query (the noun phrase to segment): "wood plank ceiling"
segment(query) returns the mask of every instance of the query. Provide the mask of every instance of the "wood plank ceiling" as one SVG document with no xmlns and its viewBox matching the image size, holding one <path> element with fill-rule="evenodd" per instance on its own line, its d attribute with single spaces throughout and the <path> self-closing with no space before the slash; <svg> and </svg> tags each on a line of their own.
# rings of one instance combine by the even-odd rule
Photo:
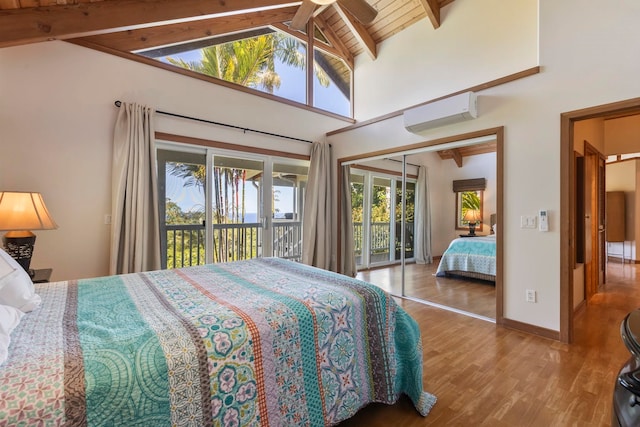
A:
<svg viewBox="0 0 640 427">
<path fill-rule="evenodd" d="M 286 0 L 237 0 L 231 1 L 187 0 L 0 0 L 0 47 L 52 40 L 94 36 L 93 41 L 114 49 L 127 52 L 223 34 L 268 25 L 288 30 L 285 24 L 291 20 L 302 2 Z M 371 57 L 376 58 L 376 45 L 421 19 L 428 18 L 435 30 L 440 26 L 440 9 L 454 0 L 369 0 L 369 4 L 378 11 L 377 17 L 369 25 L 362 25 L 336 2 L 330 5 L 316 7 L 313 20 L 335 47 L 348 56 L 347 61 L 366 51 Z"/>
</svg>

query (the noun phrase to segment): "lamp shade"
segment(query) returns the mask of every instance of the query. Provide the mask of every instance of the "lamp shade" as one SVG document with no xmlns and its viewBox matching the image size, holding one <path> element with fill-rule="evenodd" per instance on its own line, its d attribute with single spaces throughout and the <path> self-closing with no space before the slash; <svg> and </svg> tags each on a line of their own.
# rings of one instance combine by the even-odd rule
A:
<svg viewBox="0 0 640 427">
<path fill-rule="evenodd" d="M 44 230 L 58 228 L 57 224 L 53 220 L 46 207 L 41 194 L 37 192 L 13 192 L 5 191 L 0 193 L 0 231 Z"/>
<path fill-rule="evenodd" d="M 476 209 L 468 209 L 465 213 L 462 220 L 470 223 L 475 223 L 480 221 L 481 220 L 480 211 Z"/>
</svg>

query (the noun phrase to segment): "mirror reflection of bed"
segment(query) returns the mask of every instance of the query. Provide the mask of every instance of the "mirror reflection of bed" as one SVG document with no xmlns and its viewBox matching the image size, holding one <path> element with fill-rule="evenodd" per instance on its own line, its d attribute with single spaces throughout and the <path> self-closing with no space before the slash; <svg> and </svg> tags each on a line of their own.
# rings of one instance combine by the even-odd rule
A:
<svg viewBox="0 0 640 427">
<path fill-rule="evenodd" d="M 358 278 L 375 284 L 396 295 L 402 295 L 401 284 L 404 276 L 404 296 L 426 303 L 492 321 L 496 318 L 496 297 L 495 276 L 470 277 L 466 274 L 447 274 L 437 278 L 436 273 L 442 256 L 453 239 L 472 241 L 474 238 L 463 238 L 459 236 L 469 233 L 467 228 L 454 227 L 455 210 L 455 197 L 451 190 L 452 180 L 486 177 L 487 187 L 484 193 L 484 212 L 483 219 L 476 230 L 477 234 L 483 236 L 490 235 L 496 220 L 496 208 L 497 192 L 496 179 L 498 172 L 495 141 L 492 149 L 484 147 L 492 143 L 485 140 L 474 145 L 460 161 L 462 166 L 456 165 L 457 161 L 451 159 L 445 160 L 437 154 L 437 146 L 432 146 L 419 153 L 414 150 L 406 156 L 407 168 L 407 176 L 417 176 L 417 168 L 410 165 L 427 165 L 429 172 L 429 188 L 432 198 L 432 208 L 433 264 L 418 264 L 412 259 L 407 259 L 404 268 L 396 262 L 379 263 L 373 262 L 367 266 L 358 266 Z M 379 160 L 360 160 L 356 163 L 364 168 L 368 167 L 375 171 L 395 169 L 401 170 L 402 155 L 393 154 L 386 159 L 394 162 L 383 163 Z"/>
</svg>

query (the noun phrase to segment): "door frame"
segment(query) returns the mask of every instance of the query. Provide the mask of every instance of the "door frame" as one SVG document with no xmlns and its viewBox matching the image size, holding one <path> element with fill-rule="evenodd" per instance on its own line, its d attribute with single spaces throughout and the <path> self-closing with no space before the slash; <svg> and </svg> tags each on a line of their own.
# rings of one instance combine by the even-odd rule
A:
<svg viewBox="0 0 640 427">
<path fill-rule="evenodd" d="M 575 229 L 576 213 L 576 170 L 574 160 L 574 128 L 575 122 L 587 119 L 621 117 L 627 115 L 640 114 L 640 98 L 632 98 L 632 99 L 561 113 L 560 142 L 561 157 L 560 180 L 560 194 L 561 198 L 560 211 L 560 327 L 560 341 L 570 344 L 573 340 L 574 324 L 573 293 L 574 285 L 573 276 L 576 260 L 576 233 Z"/>
</svg>

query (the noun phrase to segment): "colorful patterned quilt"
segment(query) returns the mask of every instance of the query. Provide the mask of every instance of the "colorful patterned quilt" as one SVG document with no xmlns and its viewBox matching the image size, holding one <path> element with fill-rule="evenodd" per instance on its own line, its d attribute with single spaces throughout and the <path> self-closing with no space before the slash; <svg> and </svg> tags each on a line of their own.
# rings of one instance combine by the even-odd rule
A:
<svg viewBox="0 0 640 427">
<path fill-rule="evenodd" d="M 436 399 L 422 389 L 422 349 L 420 332 L 415 321 L 379 288 L 344 276 L 281 259 L 269 258 L 178 269 L 36 285 L 43 302 L 40 308 L 25 316 L 12 335 L 9 358 L 0 368 L 0 425 L 221 426 L 310 426 L 333 425 L 349 417 L 370 402 L 394 403 L 402 393 L 410 397 L 419 413 L 426 416 Z"/>
<path fill-rule="evenodd" d="M 478 273 L 480 277 L 495 280 L 496 270 L 496 242 L 495 235 L 483 236 L 464 238 L 457 238 L 452 241 L 442 257 L 440 263 L 436 272 L 436 276 L 442 277 L 449 273 Z"/>
</svg>

